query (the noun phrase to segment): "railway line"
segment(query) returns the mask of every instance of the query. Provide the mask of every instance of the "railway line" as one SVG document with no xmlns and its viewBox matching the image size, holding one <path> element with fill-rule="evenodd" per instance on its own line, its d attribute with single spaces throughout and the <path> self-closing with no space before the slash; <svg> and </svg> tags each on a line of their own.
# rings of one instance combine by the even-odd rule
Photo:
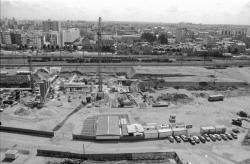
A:
<svg viewBox="0 0 250 164">
<path fill-rule="evenodd" d="M 33 66 L 98 66 L 99 61 L 102 66 L 250 66 L 250 60 L 246 60 L 230 58 L 212 57 L 192 56 L 182 56 L 152 55 L 118 55 L 106 54 L 102 56 L 98 56 L 93 54 L 84 55 L 74 54 L 65 54 L 61 55 L 57 54 L 53 55 L 54 54 L 41 54 L 30 56 L 24 54 L 18 55 L 13 54 L 11 55 L 0 55 L 1 61 L 1 67 L 24 67 L 28 66 L 31 61 Z"/>
<path fill-rule="evenodd" d="M 185 61 L 187 62 L 175 61 L 177 62 L 166 63 L 152 62 L 148 63 L 142 62 L 131 62 L 111 63 L 101 63 L 101 66 L 114 66 L 118 67 L 120 66 L 124 67 L 139 66 L 214 66 L 221 67 L 236 66 L 241 67 L 246 66 L 250 66 L 250 62 L 220 62 L 208 62 L 210 61 L 204 62 L 203 61 L 189 62 Z M 73 67 L 71 66 L 82 67 L 97 66 L 100 64 L 98 63 L 74 63 L 60 62 L 56 62 L 53 61 L 49 62 L 34 62 L 33 61 L 32 66 L 42 67 L 40 66 L 46 66 L 50 67 L 54 66 Z M 2 63 L 1 61 L 1 67 L 29 67 L 29 63 L 28 62 L 24 63 Z"/>
</svg>

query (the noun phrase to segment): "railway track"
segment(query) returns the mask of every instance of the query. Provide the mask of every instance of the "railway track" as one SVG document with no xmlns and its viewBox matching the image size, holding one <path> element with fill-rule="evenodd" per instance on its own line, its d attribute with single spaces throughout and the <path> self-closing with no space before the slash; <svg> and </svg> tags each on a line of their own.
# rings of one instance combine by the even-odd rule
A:
<svg viewBox="0 0 250 164">
<path fill-rule="evenodd" d="M 129 66 L 127 67 L 136 66 L 243 66 L 250 66 L 250 62 L 206 62 L 205 63 L 201 61 L 194 62 L 190 62 L 182 61 L 184 62 L 179 61 L 175 61 L 177 62 L 166 63 L 150 62 L 152 63 L 135 62 L 131 62 L 111 63 L 101 63 L 102 66 L 118 66 L 116 67 L 122 66 L 124 67 Z M 98 63 L 74 63 L 58 62 L 54 62 L 50 61 L 52 62 L 34 62 L 33 61 L 32 66 L 39 66 L 37 67 L 44 66 L 54 66 L 73 67 L 71 66 L 81 67 L 98 66 Z M 30 65 L 27 63 L 5 63 L 1 62 L 1 66 L 0 67 L 27 67 Z"/>
</svg>

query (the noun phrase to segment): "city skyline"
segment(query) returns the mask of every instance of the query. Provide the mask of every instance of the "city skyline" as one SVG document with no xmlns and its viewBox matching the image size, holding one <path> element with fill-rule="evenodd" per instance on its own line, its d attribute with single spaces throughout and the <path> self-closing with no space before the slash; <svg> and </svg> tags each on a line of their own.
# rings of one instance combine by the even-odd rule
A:
<svg viewBox="0 0 250 164">
<path fill-rule="evenodd" d="M 212 0 L 208 1 L 188 0 L 189 1 L 179 0 L 176 1 L 170 0 L 165 1 L 161 0 L 154 1 L 150 0 L 145 1 L 139 0 L 134 1 L 130 0 L 120 0 L 116 1 L 112 0 L 106 0 L 102 1 L 94 0 L 90 1 L 84 0 L 63 1 L 53 0 L 11 0 L 1 0 L 1 17 L 14 17 L 18 19 L 33 19 L 44 20 L 48 19 L 59 20 L 78 20 L 95 21 L 100 15 L 107 21 L 120 21 L 143 22 L 152 22 L 173 23 L 184 22 L 208 24 L 227 24 L 250 25 L 250 0 Z"/>
</svg>

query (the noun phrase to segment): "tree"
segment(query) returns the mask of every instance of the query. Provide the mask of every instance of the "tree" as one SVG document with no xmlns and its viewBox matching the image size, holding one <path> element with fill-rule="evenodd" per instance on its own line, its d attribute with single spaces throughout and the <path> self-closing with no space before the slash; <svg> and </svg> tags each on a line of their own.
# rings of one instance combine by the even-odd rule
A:
<svg viewBox="0 0 250 164">
<path fill-rule="evenodd" d="M 43 46 L 43 49 L 47 49 L 47 47 L 45 43 Z"/>
<path fill-rule="evenodd" d="M 73 45 L 73 50 L 77 50 L 77 46 L 75 45 Z"/>
<path fill-rule="evenodd" d="M 166 34 L 160 34 L 158 38 L 158 40 L 160 43 L 161 44 L 168 44 L 168 39 Z"/>
<path fill-rule="evenodd" d="M 51 50 L 54 51 L 55 48 L 52 44 L 51 46 Z"/>
<path fill-rule="evenodd" d="M 154 34 L 150 33 L 144 33 L 141 35 L 141 39 L 145 40 L 146 41 L 151 43 L 155 41 L 156 41 L 156 36 Z"/>
</svg>

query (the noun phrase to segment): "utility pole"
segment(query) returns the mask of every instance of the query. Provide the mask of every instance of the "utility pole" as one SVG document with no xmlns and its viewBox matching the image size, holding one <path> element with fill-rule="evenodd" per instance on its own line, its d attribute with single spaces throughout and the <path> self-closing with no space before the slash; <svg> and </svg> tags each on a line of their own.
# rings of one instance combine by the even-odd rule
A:
<svg viewBox="0 0 250 164">
<path fill-rule="evenodd" d="M 98 40 L 98 86 L 99 84 L 98 89 L 98 90 L 101 94 L 102 90 L 102 84 L 101 69 L 101 59 L 102 43 L 102 35 L 101 37 L 102 33 L 102 28 L 101 23 L 102 19 L 103 18 L 99 17 L 98 22 L 98 28 L 97 32 Z"/>
<path fill-rule="evenodd" d="M 29 54 L 28 59 L 29 67 L 30 81 L 32 91 L 33 93 L 35 89 L 34 86 L 33 72 L 32 59 L 31 54 Z"/>
</svg>

